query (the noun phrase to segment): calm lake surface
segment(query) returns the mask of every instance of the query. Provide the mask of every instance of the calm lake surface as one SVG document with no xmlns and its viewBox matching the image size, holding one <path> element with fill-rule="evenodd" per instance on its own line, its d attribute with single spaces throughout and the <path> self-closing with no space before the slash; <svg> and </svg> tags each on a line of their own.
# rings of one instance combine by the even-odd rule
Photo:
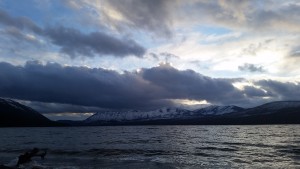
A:
<svg viewBox="0 0 300 169">
<path fill-rule="evenodd" d="M 35 162 L 45 168 L 62 169 L 74 169 L 121 168 L 199 168 L 300 168 L 300 125 L 256 125 L 254 126 L 127 126 L 81 127 L 39 128 L 0 128 L 0 164 L 4 164 L 13 163 L 14 159 L 26 151 L 35 147 L 48 149 L 48 153 L 45 160 L 34 158 Z"/>
</svg>

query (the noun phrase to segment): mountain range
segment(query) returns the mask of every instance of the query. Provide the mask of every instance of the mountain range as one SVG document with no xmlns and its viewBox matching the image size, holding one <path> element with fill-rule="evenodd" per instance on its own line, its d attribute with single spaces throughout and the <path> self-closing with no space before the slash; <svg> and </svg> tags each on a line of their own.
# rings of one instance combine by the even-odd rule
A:
<svg viewBox="0 0 300 169">
<path fill-rule="evenodd" d="M 238 107 L 233 105 L 227 106 L 218 106 L 214 105 L 195 110 L 189 110 L 178 108 L 163 108 L 152 111 L 141 111 L 135 110 L 111 112 L 100 112 L 93 115 L 82 122 L 83 125 L 157 125 L 196 125 L 224 125 L 262 124 L 300 124 L 300 101 L 281 101 L 279 102 L 273 102 L 252 108 L 244 109 L 246 108 Z"/>
<path fill-rule="evenodd" d="M 81 121 L 61 120 L 57 122 L 50 120 L 31 108 L 9 99 L 0 99 L 0 127 L 39 126 L 60 126 L 64 125 L 73 126 L 86 126 L 109 125 L 234 125 L 257 124 L 300 124 L 300 101 L 281 101 L 268 103 L 252 108 L 244 108 L 232 105 L 226 106 L 222 106 L 212 105 L 207 107 L 194 110 L 189 110 L 181 108 L 167 107 L 149 111 L 132 110 L 124 111 L 110 111 L 98 112 L 86 119 Z"/>
</svg>

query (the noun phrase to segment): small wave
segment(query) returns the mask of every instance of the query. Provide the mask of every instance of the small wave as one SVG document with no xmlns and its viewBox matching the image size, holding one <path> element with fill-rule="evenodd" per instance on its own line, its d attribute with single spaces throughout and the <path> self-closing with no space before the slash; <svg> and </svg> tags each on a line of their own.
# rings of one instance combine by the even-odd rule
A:
<svg viewBox="0 0 300 169">
<path fill-rule="evenodd" d="M 221 144 L 228 145 L 239 145 L 243 146 L 244 145 L 248 145 L 246 143 L 234 142 L 221 142 Z"/>
<path fill-rule="evenodd" d="M 26 142 L 23 142 L 24 145 L 29 145 L 36 144 L 36 142 L 30 141 Z"/>
<path fill-rule="evenodd" d="M 83 153 L 80 151 L 65 150 L 50 150 L 49 153 L 57 155 L 78 155 Z"/>
<path fill-rule="evenodd" d="M 0 149 L 0 152 L 3 153 L 22 153 L 28 150 L 26 149 Z"/>
<path fill-rule="evenodd" d="M 293 148 L 289 149 L 279 149 L 278 151 L 285 154 L 287 153 L 296 155 L 300 155 L 300 148 Z"/>
<path fill-rule="evenodd" d="M 210 150 L 223 151 L 234 152 L 232 151 L 237 151 L 239 150 L 235 148 L 231 148 L 217 147 L 197 147 L 197 149 L 204 150 Z"/>
<path fill-rule="evenodd" d="M 210 154 L 201 152 L 197 152 L 192 154 L 196 156 L 209 157 L 214 157 L 215 155 L 214 154 Z"/>
<path fill-rule="evenodd" d="M 131 140 L 130 143 L 139 144 L 143 144 L 156 143 L 160 143 L 163 141 L 160 139 L 147 139 L 143 140 L 145 139 L 141 140 L 142 139 L 138 140 Z"/>
<path fill-rule="evenodd" d="M 34 160 L 30 161 L 30 162 L 25 164 L 21 164 L 18 168 L 23 169 L 54 169 L 51 167 L 45 166 L 41 164 Z M 18 161 L 18 158 L 14 158 L 16 159 L 11 160 L 9 163 L 4 165 L 5 166 L 4 168 L 8 167 L 11 168 L 15 168 L 16 165 Z M 1 169 L 1 165 L 0 167 Z"/>
<path fill-rule="evenodd" d="M 187 154 L 181 151 L 174 151 L 156 150 L 152 150 L 134 149 L 91 149 L 83 151 L 65 150 L 49 150 L 49 153 L 56 155 L 60 155 L 79 156 L 109 156 L 128 155 L 141 155 L 148 156 L 167 155 L 182 155 Z"/>
<path fill-rule="evenodd" d="M 249 161 L 244 160 L 244 159 L 237 158 L 232 160 L 232 161 L 236 163 L 240 163 L 251 164 L 251 162 Z"/>
<path fill-rule="evenodd" d="M 80 167 L 70 166 L 58 166 L 60 167 L 50 168 L 53 169 L 80 169 Z"/>
<path fill-rule="evenodd" d="M 150 127 L 146 129 L 150 130 L 158 130 L 160 128 L 152 127 Z"/>
</svg>

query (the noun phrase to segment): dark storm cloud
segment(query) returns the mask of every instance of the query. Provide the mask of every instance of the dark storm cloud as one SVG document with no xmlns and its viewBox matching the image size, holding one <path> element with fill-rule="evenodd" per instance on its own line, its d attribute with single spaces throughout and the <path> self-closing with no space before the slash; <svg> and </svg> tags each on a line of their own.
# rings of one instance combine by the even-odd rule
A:
<svg viewBox="0 0 300 169">
<path fill-rule="evenodd" d="M 50 103 L 38 102 L 32 101 L 28 101 L 16 100 L 19 102 L 34 109 L 34 110 L 38 110 L 38 112 L 43 113 L 67 113 L 65 112 L 73 113 L 92 112 L 98 112 L 103 111 L 108 109 L 105 109 L 97 107 L 92 107 L 76 105 L 68 104 Z"/>
<path fill-rule="evenodd" d="M 168 97 L 172 98 L 187 99 L 206 100 L 210 102 L 219 103 L 226 102 L 225 99 L 228 99 L 229 102 L 233 102 L 238 99 L 244 99 L 242 94 L 231 84 L 230 80 L 224 79 L 215 79 L 210 77 L 204 76 L 191 70 L 181 71 L 176 69 L 168 64 L 164 64 L 154 68 L 148 69 L 144 69 L 142 72 L 142 77 L 146 80 L 162 88 L 167 91 Z"/>
<path fill-rule="evenodd" d="M 280 100 L 300 100 L 300 86 L 299 82 L 295 83 L 289 82 L 283 82 L 271 80 L 259 80 L 261 81 L 257 81 L 255 84 L 259 86 L 273 95 L 274 95 L 274 97 Z"/>
<path fill-rule="evenodd" d="M 86 56 L 93 56 L 96 54 L 101 54 L 118 56 L 120 57 L 128 55 L 133 55 L 141 57 L 143 56 L 146 50 L 138 44 L 133 40 L 127 38 L 119 39 L 101 32 L 93 32 L 89 34 L 85 34 L 73 28 L 58 27 L 56 28 L 51 28 L 44 31 L 46 36 L 48 36 L 52 41 L 52 43 L 57 45 L 61 47 L 61 51 L 73 57 L 79 54 Z"/>
<path fill-rule="evenodd" d="M 58 112 L 58 108 L 64 111 L 80 112 L 89 110 L 108 109 L 151 109 L 166 106 L 175 106 L 171 99 L 176 99 L 205 100 L 214 104 L 231 104 L 246 105 L 253 102 L 258 103 L 266 102 L 265 97 L 275 100 L 299 100 L 300 92 L 300 87 L 299 83 L 294 83 L 265 80 L 253 82 L 258 87 L 246 86 L 243 91 L 236 88 L 231 83 L 243 81 L 245 79 L 229 79 L 213 78 L 205 76 L 191 70 L 179 70 L 167 64 L 162 64 L 159 66 L 147 69 L 143 69 L 139 72 L 127 72 L 119 73 L 115 71 L 98 68 L 76 67 L 67 67 L 54 63 L 50 63 L 43 65 L 38 62 L 28 62 L 23 66 L 14 66 L 5 62 L 0 63 L 0 97 L 4 97 L 28 101 L 40 110 L 44 112 Z M 51 110 L 47 111 L 39 106 L 44 103 L 50 103 L 46 108 Z"/>
<path fill-rule="evenodd" d="M 157 87 L 150 85 L 138 77 L 137 75 L 128 73 L 120 74 L 116 72 L 103 69 L 91 69 L 84 67 L 62 67 L 61 65 L 53 63 L 42 65 L 37 62 L 29 62 L 23 67 L 16 67 L 7 63 L 0 63 L 0 89 L 1 97 L 8 97 L 23 100 L 57 103 L 71 104 L 75 105 L 90 106 L 109 108 L 124 108 L 149 106 L 166 104 L 166 102 L 157 102 L 157 96 L 160 91 Z"/>
<path fill-rule="evenodd" d="M 22 31 L 24 30 L 33 32 L 36 35 L 40 37 L 47 38 L 55 45 L 60 47 L 62 52 L 74 58 L 79 55 L 84 56 L 93 56 L 112 55 L 118 57 L 124 57 L 129 55 L 133 55 L 141 57 L 146 53 L 146 49 L 133 40 L 128 38 L 118 38 L 103 32 L 93 32 L 86 34 L 76 29 L 72 28 L 68 28 L 60 26 L 56 27 L 50 27 L 42 28 L 38 26 L 33 22 L 29 19 L 24 17 L 12 17 L 5 12 L 0 10 L 0 23 L 6 26 L 14 28 L 7 32 L 8 35 L 16 36 L 20 37 L 23 36 L 21 39 L 27 38 Z"/>
<path fill-rule="evenodd" d="M 243 99 L 241 93 L 233 87 L 231 83 L 225 79 L 215 79 L 207 77 L 190 70 L 185 71 L 181 71 L 166 65 L 162 65 L 149 69 L 144 69 L 139 73 L 129 72 L 125 72 L 121 74 L 116 72 L 99 68 L 97 69 L 92 69 L 84 67 L 64 67 L 58 64 L 50 63 L 43 65 L 37 62 L 27 62 L 24 67 L 16 66 L 2 62 L 0 65 L 0 97 L 6 97 L 23 100 L 53 103 L 67 104 L 92 107 L 98 107 L 115 109 L 134 108 L 147 108 L 173 105 L 170 99 L 204 99 L 216 103 L 221 103 L 225 99 L 229 102 L 233 102 L 238 99 Z"/>
<path fill-rule="evenodd" d="M 262 90 L 262 89 L 251 86 L 245 86 L 243 91 L 244 91 L 247 96 L 250 97 L 266 97 L 275 96 L 270 92 L 269 92 Z"/>
<path fill-rule="evenodd" d="M 246 71 L 254 73 L 257 72 L 265 72 L 265 71 L 262 66 L 257 66 L 253 64 L 246 63 L 243 65 L 238 67 L 239 70 L 242 71 Z"/>
</svg>

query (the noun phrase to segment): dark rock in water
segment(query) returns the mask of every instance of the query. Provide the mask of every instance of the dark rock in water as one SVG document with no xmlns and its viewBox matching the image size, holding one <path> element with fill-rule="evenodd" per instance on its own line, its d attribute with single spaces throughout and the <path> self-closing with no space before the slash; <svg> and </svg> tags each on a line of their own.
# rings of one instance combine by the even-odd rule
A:
<svg viewBox="0 0 300 169">
<path fill-rule="evenodd" d="M 25 152 L 24 154 L 20 155 L 18 159 L 17 166 L 19 166 L 23 164 L 30 163 L 32 160 L 32 158 L 38 156 L 42 158 L 40 159 L 44 159 L 45 155 L 47 154 L 47 150 L 45 150 L 42 152 L 40 152 L 40 149 L 36 148 L 35 148 L 30 151 Z"/>
<path fill-rule="evenodd" d="M 30 127 L 41 126 L 57 126 L 61 124 L 54 122 L 50 120 L 31 108 L 9 99 L 1 99 L 0 97 L 0 127 L 21 127 L 26 126 Z"/>
</svg>

